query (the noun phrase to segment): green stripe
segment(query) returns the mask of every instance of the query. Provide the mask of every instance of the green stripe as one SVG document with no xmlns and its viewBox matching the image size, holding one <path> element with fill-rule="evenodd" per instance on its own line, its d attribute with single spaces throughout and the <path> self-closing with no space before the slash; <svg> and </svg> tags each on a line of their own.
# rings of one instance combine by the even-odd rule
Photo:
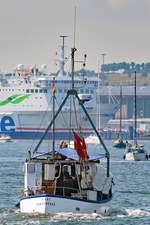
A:
<svg viewBox="0 0 150 225">
<path fill-rule="evenodd" d="M 9 97 L 3 101 L 0 102 L 0 106 L 3 106 L 7 104 L 13 100 L 14 99 L 18 97 L 19 95 L 20 97 L 20 94 L 17 94 L 13 95 Z"/>
<path fill-rule="evenodd" d="M 27 94 L 23 96 L 14 100 L 15 101 L 11 101 L 12 104 L 17 104 L 23 101 L 31 95 L 32 94 Z"/>
</svg>

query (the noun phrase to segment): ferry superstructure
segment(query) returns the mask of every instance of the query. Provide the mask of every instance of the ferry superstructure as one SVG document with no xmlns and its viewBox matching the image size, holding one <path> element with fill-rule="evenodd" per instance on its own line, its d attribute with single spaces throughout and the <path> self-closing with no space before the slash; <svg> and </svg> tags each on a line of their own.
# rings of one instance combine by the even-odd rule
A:
<svg viewBox="0 0 150 225">
<path fill-rule="evenodd" d="M 48 118 L 52 118 L 52 93 L 53 77 L 46 75 L 39 76 L 31 73 L 16 73 L 7 80 L 3 79 L 1 80 L 0 87 L 0 130 L 1 133 L 8 133 L 13 138 L 28 138 L 40 138 L 44 131 L 47 125 Z M 94 120 L 96 125 L 97 111 L 97 91 L 98 83 L 97 79 L 75 79 L 75 85 L 81 98 L 85 98 L 85 100 L 90 100 L 85 103 L 86 108 Z M 65 94 L 70 87 L 71 83 L 71 78 L 64 76 L 59 76 L 55 78 L 56 104 L 56 111 L 59 106 Z M 70 116 L 69 105 L 63 108 L 63 113 L 58 118 L 56 122 L 56 138 L 58 137 L 60 132 L 64 134 L 64 138 L 68 138 L 70 131 L 65 128 Z M 82 130 L 85 134 L 89 134 L 90 130 L 89 126 L 85 117 L 80 114 L 80 108 L 77 107 L 77 111 L 74 117 L 74 122 L 76 115 L 80 118 L 81 124 L 79 125 Z M 101 126 L 104 126 L 109 119 L 105 112 L 111 112 L 115 105 L 107 104 L 103 106 L 105 114 L 101 119 Z M 51 136 L 51 130 L 47 137 Z M 72 124 L 72 128 L 75 126 Z"/>
<path fill-rule="evenodd" d="M 19 64 L 13 74 L 8 78 L 5 76 L 0 79 L 0 133 L 5 133 L 16 139 L 40 139 L 47 126 L 47 121 L 53 116 L 52 94 L 53 77 L 41 71 L 34 67 L 34 68 L 30 70 L 25 68 L 22 64 Z M 99 116 L 97 112 L 97 108 L 99 95 L 97 92 L 98 88 L 98 78 L 86 78 L 85 75 L 75 79 L 75 86 L 81 99 L 86 101 L 85 106 L 93 121 L 97 124 L 97 118 L 100 117 L 101 123 L 101 128 L 105 127 L 106 123 L 110 119 L 112 114 L 115 110 L 116 105 L 108 103 L 102 105 Z M 60 66 L 60 70 L 59 75 L 55 77 L 55 85 L 56 99 L 55 108 L 58 109 L 64 97 L 71 86 L 71 77 L 64 75 L 64 64 L 65 60 L 64 53 L 64 40 L 65 36 L 61 36 L 63 39 L 61 59 L 59 60 Z M 71 132 L 66 128 L 70 120 L 70 104 L 75 104 L 71 102 L 63 108 L 62 113 L 56 120 L 56 138 L 63 134 L 63 138 L 69 138 Z M 91 131 L 86 117 L 80 113 L 80 108 L 77 106 L 75 115 L 74 113 L 74 123 L 79 116 L 80 118 L 80 123 L 78 127 L 83 133 L 85 135 L 89 135 Z M 51 138 L 51 129 L 45 138 Z M 73 123 L 70 125 L 71 129 L 75 128 Z"/>
</svg>

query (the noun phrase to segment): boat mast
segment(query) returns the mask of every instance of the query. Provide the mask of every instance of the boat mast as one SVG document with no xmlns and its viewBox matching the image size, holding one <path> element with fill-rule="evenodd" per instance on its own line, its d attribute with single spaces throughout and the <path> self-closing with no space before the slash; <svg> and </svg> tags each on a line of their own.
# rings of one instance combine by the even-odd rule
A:
<svg viewBox="0 0 150 225">
<path fill-rule="evenodd" d="M 53 157 L 55 154 L 55 121 L 54 119 L 53 126 L 52 139 L 52 143 Z M 55 115 L 55 82 L 54 84 L 55 80 L 55 77 L 53 77 L 53 89 L 52 87 L 53 95 L 53 119 Z"/>
<path fill-rule="evenodd" d="M 74 54 L 77 49 L 74 47 L 75 48 L 71 48 L 71 52 L 72 66 L 72 89 L 74 89 Z"/>
<path fill-rule="evenodd" d="M 120 134 L 120 138 L 122 138 L 122 86 L 120 86 L 120 133 L 119 131 Z"/>
<path fill-rule="evenodd" d="M 100 118 L 101 118 L 100 111 L 100 62 L 98 59 L 98 89 L 97 100 L 98 100 L 97 104 L 98 102 L 97 107 L 97 128 L 100 133 L 101 124 L 100 121 L 101 123 Z"/>
<path fill-rule="evenodd" d="M 71 57 L 72 71 L 72 77 L 71 75 L 72 79 L 72 89 L 74 89 L 74 54 L 77 49 L 75 48 L 76 34 L 76 7 L 75 5 L 74 12 L 74 41 L 73 39 L 74 45 L 73 46 L 75 47 L 71 48 Z"/>
<path fill-rule="evenodd" d="M 137 127 L 136 114 L 137 114 L 136 103 L 136 72 L 135 70 L 134 84 L 134 145 L 137 145 L 137 137 L 136 133 Z"/>
</svg>

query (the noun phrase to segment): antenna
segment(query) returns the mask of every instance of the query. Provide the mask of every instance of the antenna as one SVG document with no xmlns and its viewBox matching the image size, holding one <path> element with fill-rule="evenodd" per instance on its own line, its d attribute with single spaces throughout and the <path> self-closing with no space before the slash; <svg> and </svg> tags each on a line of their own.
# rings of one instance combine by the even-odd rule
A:
<svg viewBox="0 0 150 225">
<path fill-rule="evenodd" d="M 64 52 L 64 41 L 67 36 L 66 35 L 62 35 L 60 36 L 62 39 L 62 43 L 61 50 L 62 48 L 61 57 L 61 62 L 60 60 L 61 66 L 60 70 L 63 76 L 64 74 L 65 76 L 64 67 L 65 63 Z"/>
<path fill-rule="evenodd" d="M 74 47 L 75 49 L 75 45 L 76 33 L 76 7 L 75 5 L 74 12 Z"/>
</svg>

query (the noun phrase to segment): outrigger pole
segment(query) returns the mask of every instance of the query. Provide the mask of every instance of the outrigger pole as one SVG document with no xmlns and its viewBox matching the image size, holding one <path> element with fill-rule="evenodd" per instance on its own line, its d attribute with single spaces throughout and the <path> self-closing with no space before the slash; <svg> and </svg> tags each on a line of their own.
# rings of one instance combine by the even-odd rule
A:
<svg viewBox="0 0 150 225">
<path fill-rule="evenodd" d="M 65 98 L 57 111 L 54 116 L 52 120 L 48 126 L 46 130 L 41 139 L 35 148 L 33 152 L 33 154 L 35 154 L 40 146 L 49 130 L 54 123 L 57 117 L 61 111 L 68 98 L 68 97 L 72 95 L 76 97 L 79 103 L 88 119 L 90 124 L 95 132 L 101 143 L 104 149 L 106 154 L 105 155 L 107 159 L 107 177 L 109 177 L 109 167 L 110 159 L 109 161 L 110 156 L 109 152 L 101 137 L 101 136 L 98 131 L 97 131 L 95 126 L 90 117 L 86 109 L 83 104 L 84 102 L 79 97 L 77 91 L 74 87 L 74 54 L 76 50 L 76 48 L 72 48 L 71 50 L 72 60 L 72 87 L 71 89 L 67 91 L 67 94 Z"/>
</svg>

